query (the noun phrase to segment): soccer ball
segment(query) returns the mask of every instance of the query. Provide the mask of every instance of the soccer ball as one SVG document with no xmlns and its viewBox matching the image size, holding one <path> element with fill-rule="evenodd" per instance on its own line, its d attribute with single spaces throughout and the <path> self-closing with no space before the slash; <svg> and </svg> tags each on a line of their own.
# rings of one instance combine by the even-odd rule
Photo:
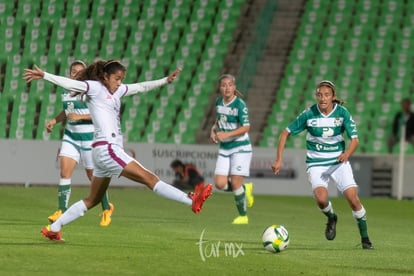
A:
<svg viewBox="0 0 414 276">
<path fill-rule="evenodd" d="M 280 252 L 284 250 L 288 247 L 290 241 L 289 236 L 289 234 L 285 227 L 281 225 L 273 225 L 266 228 L 263 233 L 262 236 L 263 245 L 266 250 L 271 252 L 276 253 Z"/>
</svg>

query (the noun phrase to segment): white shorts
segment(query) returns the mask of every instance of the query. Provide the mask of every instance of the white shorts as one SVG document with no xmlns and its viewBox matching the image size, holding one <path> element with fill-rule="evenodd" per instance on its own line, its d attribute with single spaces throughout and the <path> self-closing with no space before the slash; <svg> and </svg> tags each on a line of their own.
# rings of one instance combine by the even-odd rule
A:
<svg viewBox="0 0 414 276">
<path fill-rule="evenodd" d="M 135 160 L 135 159 L 126 153 L 121 146 L 114 144 L 109 144 L 106 142 L 96 142 L 93 147 L 92 152 L 94 167 L 93 175 L 97 177 L 110 177 L 115 176 L 119 177 L 126 165 Z"/>
<path fill-rule="evenodd" d="M 215 175 L 223 175 L 227 176 L 232 175 L 246 176 L 246 177 L 250 175 L 250 165 L 252 157 L 252 152 L 241 152 L 237 153 L 234 153 L 228 156 L 219 155 L 216 162 Z"/>
<path fill-rule="evenodd" d="M 68 157 L 74 160 L 78 163 L 82 163 L 85 169 L 93 169 L 92 149 L 91 144 L 92 146 L 92 141 L 77 141 L 76 143 L 63 140 L 61 146 L 59 154 L 59 156 L 63 156 Z"/>
<path fill-rule="evenodd" d="M 308 168 L 307 172 L 308 174 L 308 179 L 312 186 L 312 190 L 318 187 L 323 187 L 328 188 L 329 179 L 332 179 L 336 185 L 338 190 L 342 193 L 347 189 L 351 187 L 358 187 L 354 179 L 352 168 L 349 162 L 343 163 L 331 166 L 317 166 Z"/>
</svg>

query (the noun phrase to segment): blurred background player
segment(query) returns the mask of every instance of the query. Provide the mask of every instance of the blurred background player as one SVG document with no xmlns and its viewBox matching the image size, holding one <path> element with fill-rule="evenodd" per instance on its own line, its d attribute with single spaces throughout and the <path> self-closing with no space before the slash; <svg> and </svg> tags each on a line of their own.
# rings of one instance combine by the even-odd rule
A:
<svg viewBox="0 0 414 276">
<path fill-rule="evenodd" d="M 216 101 L 216 107 L 217 119 L 211 130 L 210 137 L 213 142 L 219 144 L 219 152 L 216 164 L 214 180 L 216 187 L 221 190 L 232 190 L 234 194 L 236 205 L 239 215 L 233 220 L 232 224 L 248 224 L 247 207 L 251 207 L 254 201 L 253 194 L 253 187 L 252 183 L 247 183 L 243 185 L 244 178 L 250 175 L 250 165 L 252 157 L 252 147 L 248 133 L 250 126 L 247 105 L 241 97 L 241 93 L 236 89 L 235 76 L 226 74 L 219 77 L 219 89 L 221 94 Z"/>
<path fill-rule="evenodd" d="M 126 67 L 117 60 L 97 60 L 79 73 L 76 80 L 51 74 L 43 71 L 36 66 L 32 69 L 25 69 L 23 77 L 28 83 L 34 80 L 43 79 L 66 89 L 87 97 L 87 102 L 94 126 L 94 140 L 92 146 L 92 152 L 94 167 L 92 180 L 89 195 L 73 204 L 53 223 L 42 228 L 41 231 L 42 235 L 51 240 L 62 241 L 62 227 L 83 216 L 85 212 L 97 205 L 101 200 L 109 185 L 113 176 L 119 177 L 123 176 L 135 182 L 143 184 L 160 196 L 191 206 L 193 212 L 197 214 L 201 211 L 203 204 L 211 194 L 212 186 L 208 185 L 198 194 L 187 194 L 176 188 L 160 180 L 158 176 L 148 170 L 140 163 L 124 151 L 120 119 L 121 103 L 121 97 L 129 96 L 150 91 L 172 82 L 176 79 L 182 69 L 177 69 L 167 77 L 157 80 L 128 84 L 122 83 L 126 75 Z"/>
<path fill-rule="evenodd" d="M 307 173 L 317 205 L 326 217 L 328 218 L 325 230 L 325 236 L 327 240 L 333 240 L 336 235 L 337 214 L 334 211 L 328 195 L 328 188 L 329 178 L 334 181 L 339 191 L 343 194 L 352 210 L 352 214 L 356 221 L 359 229 L 363 249 L 374 249 L 368 235 L 366 216 L 366 211 L 360 201 L 358 194 L 358 187 L 354 179 L 352 168 L 348 160 L 358 146 L 358 140 L 356 124 L 347 109 L 342 107 L 335 94 L 335 86 L 332 82 L 325 80 L 318 84 L 316 90 L 316 95 L 317 103 L 313 105 L 308 109 L 303 112 L 282 132 L 280 136 L 276 154 L 276 160 L 272 165 L 272 169 L 275 174 L 279 174 L 283 161 L 283 154 L 286 142 L 290 134 L 295 135 L 305 130 L 307 131 L 306 141 L 307 149 L 306 161 L 307 165 Z M 346 149 L 343 132 L 346 132 L 351 141 Z"/>
<path fill-rule="evenodd" d="M 177 160 L 172 161 L 170 165 L 175 174 L 175 179 L 173 182 L 173 186 L 179 189 L 184 190 L 190 190 L 188 189 L 194 190 L 195 193 L 198 193 L 205 187 L 204 178 L 201 174 L 196 166 L 192 164 L 184 164 L 181 160 L 175 159 Z"/>
<path fill-rule="evenodd" d="M 411 102 L 409 98 L 404 98 L 401 102 L 401 111 L 397 112 L 394 117 L 392 127 L 392 132 L 387 142 L 388 149 L 388 153 L 393 153 L 393 148 L 396 144 L 400 142 L 401 133 L 401 126 L 405 126 L 405 141 L 410 144 L 414 147 L 414 114 L 411 110 Z"/>
<path fill-rule="evenodd" d="M 66 121 L 62 143 L 59 153 L 60 165 L 60 178 L 58 188 L 58 210 L 48 217 L 49 222 L 55 222 L 68 207 L 71 191 L 71 179 L 75 168 L 78 163 L 82 163 L 85 169 L 87 177 L 91 182 L 93 170 L 92 147 L 94 129 L 90 114 L 85 101 L 82 101 L 79 96 L 73 97 L 70 91 L 65 91 L 62 95 L 63 110 L 53 119 L 46 123 L 46 128 L 49 133 L 53 130 L 55 124 Z M 114 208 L 113 204 L 108 201 L 108 193 L 106 192 L 101 202 L 103 211 L 101 215 L 100 226 L 108 226 L 111 222 L 111 218 Z M 86 64 L 83 61 L 77 60 L 70 65 L 70 78 L 74 79 L 78 73 L 86 68 Z"/>
</svg>

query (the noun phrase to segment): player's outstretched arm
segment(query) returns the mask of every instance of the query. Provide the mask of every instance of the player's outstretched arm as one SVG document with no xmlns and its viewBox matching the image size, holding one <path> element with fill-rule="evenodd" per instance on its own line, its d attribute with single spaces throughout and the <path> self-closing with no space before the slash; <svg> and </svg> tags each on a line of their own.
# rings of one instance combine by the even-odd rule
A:
<svg viewBox="0 0 414 276">
<path fill-rule="evenodd" d="M 86 92 L 88 88 L 87 84 L 83 81 L 74 80 L 69 78 L 48 73 L 40 69 L 38 66 L 34 65 L 34 69 L 24 69 L 23 79 L 24 79 L 29 83 L 34 80 L 43 79 L 54 84 L 59 86 L 67 90 L 75 92 Z"/>
<path fill-rule="evenodd" d="M 157 80 L 148 81 L 130 84 L 125 84 L 128 88 L 127 92 L 124 96 L 134 95 L 135 94 L 140 93 L 144 93 L 170 83 L 174 81 L 178 76 L 182 70 L 182 69 L 179 68 L 174 71 L 167 77 Z"/>
</svg>

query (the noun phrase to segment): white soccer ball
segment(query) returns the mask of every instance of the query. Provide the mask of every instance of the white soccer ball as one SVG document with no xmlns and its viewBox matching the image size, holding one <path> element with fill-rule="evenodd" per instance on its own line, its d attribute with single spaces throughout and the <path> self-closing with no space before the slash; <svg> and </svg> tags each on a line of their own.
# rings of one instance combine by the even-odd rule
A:
<svg viewBox="0 0 414 276">
<path fill-rule="evenodd" d="M 271 252 L 276 253 L 280 252 L 284 250 L 288 247 L 290 241 L 289 236 L 289 234 L 287 230 L 284 226 L 280 225 L 273 225 L 266 228 L 263 233 L 262 236 L 263 245 L 266 250 Z"/>
</svg>

